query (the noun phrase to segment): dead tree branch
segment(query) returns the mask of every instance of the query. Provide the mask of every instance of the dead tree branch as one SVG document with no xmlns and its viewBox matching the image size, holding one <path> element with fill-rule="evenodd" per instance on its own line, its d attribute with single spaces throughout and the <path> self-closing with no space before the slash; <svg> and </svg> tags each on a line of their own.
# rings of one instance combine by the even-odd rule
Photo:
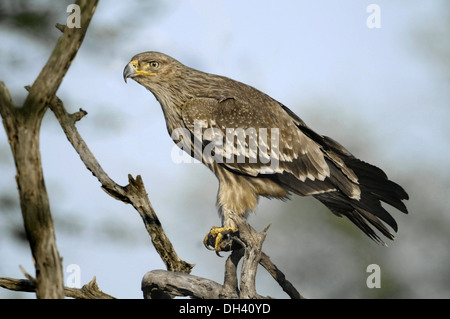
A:
<svg viewBox="0 0 450 319">
<path fill-rule="evenodd" d="M 156 270 L 146 273 L 142 281 L 142 288 L 145 298 L 163 298 L 168 295 L 177 296 L 188 296 L 196 298 L 220 299 L 224 298 L 231 299 L 251 299 L 272 298 L 261 296 L 256 292 L 256 276 L 258 265 L 261 264 L 272 276 L 289 296 L 294 299 L 301 299 L 303 298 L 290 282 L 286 280 L 284 274 L 271 262 L 269 257 L 262 250 L 262 245 L 267 234 L 268 227 L 259 233 L 244 220 L 238 217 L 233 219 L 239 230 L 239 238 L 231 238 L 230 241 L 236 241 L 229 244 L 230 250 L 233 249 L 225 264 L 225 273 L 223 285 L 205 278 L 183 274 L 173 273 L 161 270 Z M 242 265 L 240 275 L 240 281 L 238 274 L 238 264 L 242 258 Z"/>
<path fill-rule="evenodd" d="M 39 146 L 39 136 L 41 121 L 47 109 L 48 103 L 56 93 L 84 38 L 90 21 L 95 11 L 98 1 L 80 0 L 76 2 L 81 7 L 81 28 L 66 29 L 58 41 L 49 59 L 30 89 L 27 97 L 22 107 L 16 108 L 13 104 L 9 93 L 4 83 L 0 81 L 0 113 L 13 155 L 17 172 L 16 176 L 25 231 L 30 245 L 36 272 L 36 294 L 38 298 L 63 298 L 63 276 L 60 256 L 57 248 L 48 197 L 43 176 Z"/>
<path fill-rule="evenodd" d="M 261 256 L 260 263 L 278 283 L 284 292 L 288 294 L 290 298 L 295 299 L 302 299 L 304 298 L 296 289 L 286 278 L 284 274 L 272 263 L 269 257 L 262 251 Z"/>
<path fill-rule="evenodd" d="M 132 205 L 139 213 L 152 240 L 153 244 L 169 271 L 189 273 L 193 266 L 179 258 L 172 244 L 165 233 L 147 195 L 141 176 L 138 175 L 135 179 L 129 174 L 129 184 L 125 186 L 121 186 L 114 182 L 107 174 L 100 165 L 77 130 L 74 123 L 87 113 L 82 110 L 72 115 L 68 114 L 64 108 L 61 100 L 55 96 L 49 106 L 57 118 L 67 137 L 86 166 L 99 181 L 102 188 L 111 196 L 121 201 Z"/>
<path fill-rule="evenodd" d="M 205 299 L 217 299 L 221 297 L 222 285 L 219 284 L 211 280 L 192 275 L 182 273 L 172 272 L 161 270 L 153 270 L 145 274 L 142 283 L 142 290 L 144 294 L 144 298 L 149 299 L 161 298 L 163 296 L 186 296 Z"/>
<path fill-rule="evenodd" d="M 96 282 L 95 276 L 88 284 L 86 284 L 80 289 L 76 288 L 66 287 L 63 288 L 64 294 L 67 297 L 78 299 L 115 299 L 114 297 L 105 293 L 101 291 Z M 0 278 L 0 287 L 10 290 L 14 291 L 29 292 L 36 292 L 36 285 L 34 280 L 26 279 Z"/>
</svg>

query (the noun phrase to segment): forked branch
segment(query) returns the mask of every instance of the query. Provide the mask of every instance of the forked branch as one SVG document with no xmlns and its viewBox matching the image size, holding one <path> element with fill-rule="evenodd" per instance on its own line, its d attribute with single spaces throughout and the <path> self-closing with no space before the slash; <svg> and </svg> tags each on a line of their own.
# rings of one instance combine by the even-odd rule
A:
<svg viewBox="0 0 450 319">
<path fill-rule="evenodd" d="M 84 285 L 82 288 L 78 288 L 64 287 L 64 296 L 77 299 L 115 299 L 114 297 L 101 291 L 96 282 L 95 276 L 89 283 Z M 0 278 L 0 287 L 2 287 L 13 291 L 30 292 L 36 292 L 36 285 L 35 280 L 25 279 Z"/>
<path fill-rule="evenodd" d="M 55 94 L 80 47 L 96 8 L 98 0 L 78 0 L 77 4 L 81 11 L 81 28 L 66 29 L 58 41 L 50 57 L 31 87 L 22 107 L 15 107 L 4 82 L 0 82 L 0 112 L 11 149 L 16 168 L 16 179 L 25 231 L 30 247 L 36 272 L 36 297 L 41 298 L 63 298 L 63 276 L 61 260 L 57 248 L 49 202 L 42 169 L 39 141 L 41 123 L 49 101 Z"/>
<path fill-rule="evenodd" d="M 153 244 L 169 271 L 189 273 L 193 266 L 179 258 L 172 244 L 166 235 L 158 218 L 151 204 L 141 177 L 138 175 L 135 179 L 129 174 L 129 185 L 123 186 L 116 183 L 107 175 L 94 156 L 77 130 L 75 124 L 75 122 L 83 117 L 87 113 L 82 110 L 72 115 L 66 112 L 60 99 L 55 96 L 51 101 L 49 106 L 57 118 L 68 139 L 73 146 L 88 170 L 99 180 L 102 188 L 111 196 L 121 201 L 132 205 L 139 213 L 152 240 Z"/>
<path fill-rule="evenodd" d="M 159 270 L 149 271 L 144 277 L 142 281 L 142 288 L 145 298 L 160 298 L 172 296 L 188 296 L 196 298 L 204 298 L 251 299 L 272 298 L 259 295 L 256 291 L 256 275 L 259 263 L 265 268 L 292 299 L 301 299 L 303 298 L 290 282 L 286 280 L 284 274 L 273 264 L 268 256 L 261 250 L 268 228 L 259 233 L 243 219 L 236 219 L 235 222 L 239 231 L 239 238 L 232 238 L 229 240 L 237 242 L 229 244 L 233 249 L 225 264 L 225 273 L 223 285 L 211 280 L 185 274 L 180 274 Z M 238 274 L 238 264 L 242 258 L 242 264 L 240 276 Z M 241 248 L 235 248 L 239 246 L 240 244 Z"/>
</svg>

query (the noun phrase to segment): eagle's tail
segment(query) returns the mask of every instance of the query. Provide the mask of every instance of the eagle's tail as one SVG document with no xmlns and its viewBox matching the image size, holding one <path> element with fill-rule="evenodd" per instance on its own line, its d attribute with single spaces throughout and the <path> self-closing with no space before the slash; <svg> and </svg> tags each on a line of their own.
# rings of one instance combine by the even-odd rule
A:
<svg viewBox="0 0 450 319">
<path fill-rule="evenodd" d="M 360 200 L 351 199 L 340 192 L 337 191 L 315 195 L 313 196 L 327 206 L 332 212 L 338 216 L 345 216 L 368 236 L 375 241 L 385 244 L 382 240 L 371 226 L 371 225 L 386 237 L 392 240 L 395 238 L 392 232 L 384 223 L 391 227 L 396 232 L 398 229 L 397 224 L 393 217 L 381 206 L 381 202 L 369 192 L 362 192 Z M 403 212 L 407 213 L 406 208 Z"/>
<path fill-rule="evenodd" d="M 401 186 L 389 180 L 385 173 L 379 168 L 355 158 L 351 153 L 340 144 L 331 138 L 318 134 L 312 130 L 294 113 L 286 107 L 282 106 L 289 115 L 298 123 L 298 128 L 311 139 L 320 145 L 330 157 L 329 165 L 337 165 L 330 168 L 331 176 L 323 181 L 302 182 L 286 174 L 278 176 L 279 182 L 290 191 L 300 195 L 311 195 L 323 203 L 334 213 L 339 216 L 345 216 L 373 240 L 383 243 L 371 225 L 389 239 L 394 239 L 394 236 L 386 225 L 390 226 L 396 233 L 397 224 L 393 217 L 383 208 L 381 202 L 389 204 L 407 215 L 407 209 L 402 200 L 408 199 L 408 195 Z M 340 160 L 357 176 L 357 182 L 361 192 L 359 200 L 348 196 L 351 192 L 351 188 L 346 190 L 345 185 L 353 184 L 340 169 Z M 339 158 L 338 163 L 334 163 L 333 157 Z"/>
<path fill-rule="evenodd" d="M 356 158 L 352 155 L 339 144 L 328 137 L 323 137 L 326 143 L 333 151 L 338 153 L 343 160 L 346 166 L 353 170 L 358 178 L 358 182 L 361 192 L 361 196 L 359 200 L 349 198 L 339 191 L 313 195 L 317 199 L 327 206 L 332 212 L 339 216 L 346 216 L 358 227 L 371 238 L 379 242 L 384 243 L 370 226 L 373 226 L 385 236 L 390 239 L 394 239 L 394 235 L 391 232 L 383 223 L 384 222 L 396 232 L 398 228 L 395 220 L 382 206 L 381 202 L 385 202 L 406 214 L 408 213 L 406 205 L 401 201 L 410 198 L 405 190 L 399 185 L 389 180 L 387 176 L 380 168 L 364 162 Z"/>
</svg>

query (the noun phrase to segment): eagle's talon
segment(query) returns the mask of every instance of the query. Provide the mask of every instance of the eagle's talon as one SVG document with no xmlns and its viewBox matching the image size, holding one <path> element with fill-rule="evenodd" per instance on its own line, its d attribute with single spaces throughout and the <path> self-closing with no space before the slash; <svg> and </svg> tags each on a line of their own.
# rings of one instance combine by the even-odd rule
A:
<svg viewBox="0 0 450 319">
<path fill-rule="evenodd" d="M 233 236 L 238 236 L 238 230 L 234 228 L 230 227 L 212 227 L 211 229 L 205 237 L 203 241 L 204 245 L 209 250 L 215 250 L 216 254 L 221 257 L 219 253 L 221 251 L 227 251 L 232 250 L 233 246 L 232 239 Z M 215 247 L 213 249 L 209 247 Z"/>
</svg>

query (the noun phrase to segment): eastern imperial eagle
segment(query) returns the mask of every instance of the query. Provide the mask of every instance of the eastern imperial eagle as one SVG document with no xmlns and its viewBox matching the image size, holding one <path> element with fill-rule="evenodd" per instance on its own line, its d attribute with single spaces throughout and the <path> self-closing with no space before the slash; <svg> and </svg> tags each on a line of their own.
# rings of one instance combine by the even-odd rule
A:
<svg viewBox="0 0 450 319">
<path fill-rule="evenodd" d="M 397 232 L 397 224 L 393 217 L 381 206 L 382 201 L 407 214 L 407 209 L 402 201 L 409 196 L 402 187 L 390 180 L 382 170 L 355 157 L 341 145 L 329 137 L 320 135 L 307 126 L 300 118 L 289 109 L 269 96 L 252 87 L 226 77 L 205 73 L 191 68 L 164 54 L 157 52 L 144 52 L 134 56 L 123 71 L 124 80 L 131 78 L 152 92 L 161 105 L 169 133 L 177 144 L 212 170 L 219 180 L 217 203 L 223 226 L 216 234 L 235 227 L 229 214 L 237 214 L 243 218 L 256 207 L 259 196 L 283 199 L 292 193 L 304 196 L 311 195 L 324 204 L 337 216 L 345 216 L 373 240 L 383 242 L 371 226 L 390 239 L 395 238 L 385 223 Z M 219 239 L 215 246 L 216 251 L 221 249 Z M 178 129 L 191 134 L 175 134 Z"/>
</svg>

